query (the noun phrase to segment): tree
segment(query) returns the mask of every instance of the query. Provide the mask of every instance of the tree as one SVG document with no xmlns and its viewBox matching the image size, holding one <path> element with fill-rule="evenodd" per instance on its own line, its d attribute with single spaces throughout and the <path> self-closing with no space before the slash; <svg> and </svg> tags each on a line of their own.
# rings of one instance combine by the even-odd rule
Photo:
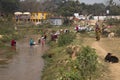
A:
<svg viewBox="0 0 120 80">
<path fill-rule="evenodd" d="M 107 4 L 106 9 L 110 10 L 110 14 L 108 15 L 120 15 L 120 6 L 116 4 L 118 3 L 113 0 L 109 0 L 107 1 L 108 5 Z M 120 0 L 119 0 L 119 1 L 120 1 Z"/>
<path fill-rule="evenodd" d="M 94 14 L 95 15 L 104 15 L 105 13 L 105 5 L 101 3 L 99 4 L 95 3 L 94 5 L 93 3 L 93 8 L 94 12 L 93 10 Z"/>
<path fill-rule="evenodd" d="M 37 1 L 33 0 L 24 0 L 26 1 L 21 1 L 20 3 L 19 10 L 25 12 L 25 11 L 34 12 L 40 11 L 40 8 L 41 2 L 40 2 L 36 0 Z"/>
<path fill-rule="evenodd" d="M 81 3 L 80 6 L 82 14 L 87 15 L 91 14 L 94 15 L 104 15 L 105 13 L 105 5 L 101 3 L 96 3 L 92 5 L 83 3 Z"/>
<path fill-rule="evenodd" d="M 47 11 L 53 13 L 51 12 L 55 11 L 56 6 L 57 7 L 54 2 L 53 0 L 49 1 L 44 1 L 44 3 L 42 5 L 42 9 L 43 11 Z"/>
<path fill-rule="evenodd" d="M 18 9 L 19 5 L 19 0 L 0 0 L 0 12 L 1 12 L 7 15 L 12 13 Z"/>
<path fill-rule="evenodd" d="M 71 16 L 75 13 L 80 13 L 81 11 L 80 5 L 79 1 L 69 1 L 65 2 L 61 3 L 61 4 L 57 10 L 57 12 L 59 15 L 66 16 Z"/>
</svg>

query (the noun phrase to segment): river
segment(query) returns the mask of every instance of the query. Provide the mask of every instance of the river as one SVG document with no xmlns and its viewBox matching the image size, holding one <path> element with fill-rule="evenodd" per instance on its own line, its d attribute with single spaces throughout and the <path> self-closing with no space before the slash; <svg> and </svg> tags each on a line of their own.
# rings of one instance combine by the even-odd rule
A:
<svg viewBox="0 0 120 80">
<path fill-rule="evenodd" d="M 9 64 L 3 65 L 1 69 L 0 67 L 0 80 L 41 80 L 42 71 L 44 66 L 44 60 L 42 59 L 43 51 L 44 53 L 44 49 L 43 47 L 42 49 L 40 45 L 38 45 L 31 47 L 29 46 L 29 42 L 25 40 L 17 42 L 17 50 L 16 50 L 17 52 L 15 56 L 9 61 Z"/>
</svg>

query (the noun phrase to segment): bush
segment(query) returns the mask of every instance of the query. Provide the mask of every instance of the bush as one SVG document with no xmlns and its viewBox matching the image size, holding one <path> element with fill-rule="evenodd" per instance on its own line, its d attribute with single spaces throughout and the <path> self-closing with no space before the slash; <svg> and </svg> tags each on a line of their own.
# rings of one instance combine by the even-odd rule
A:
<svg viewBox="0 0 120 80">
<path fill-rule="evenodd" d="M 120 38 L 120 27 L 117 27 L 115 31 L 115 32 L 118 38 L 119 36 Z"/>
<path fill-rule="evenodd" d="M 66 50 L 67 53 L 71 55 L 72 55 L 73 51 L 71 47 L 67 47 Z"/>
<path fill-rule="evenodd" d="M 81 51 L 78 55 L 77 59 L 79 63 L 78 67 L 77 65 L 78 69 L 79 71 L 80 69 L 80 73 L 83 80 L 95 80 L 95 78 L 97 78 L 100 72 L 99 73 L 99 69 L 100 69 L 98 65 L 99 65 L 99 64 L 97 60 L 97 56 L 95 50 L 91 48 L 88 46 L 87 47 L 83 47 Z"/>
<path fill-rule="evenodd" d="M 116 19 L 110 18 L 112 19 L 109 19 L 106 21 L 108 25 L 116 25 L 120 24 L 120 19 Z"/>
<path fill-rule="evenodd" d="M 60 74 L 59 76 L 61 77 L 58 77 L 58 80 L 96 80 L 99 75 L 100 77 L 100 65 L 97 60 L 97 56 L 95 50 L 91 48 L 88 46 L 86 47 L 82 47 L 82 48 L 78 55 L 77 54 L 77 59 L 75 60 L 69 60 L 69 61 L 66 65 L 65 67 L 60 69 Z"/>
<path fill-rule="evenodd" d="M 47 53 L 47 54 L 50 53 L 54 53 L 54 56 L 52 58 L 46 57 L 47 60 L 45 68 L 43 73 L 42 80 L 97 80 L 97 77 L 100 76 L 101 72 L 100 74 L 101 70 L 100 72 L 101 67 L 97 60 L 97 56 L 95 51 L 94 49 L 87 46 L 88 47 L 82 47 L 78 53 L 77 54 L 77 58 L 74 60 L 71 59 L 67 53 L 66 55 L 66 52 L 70 54 L 72 53 L 71 49 L 69 48 L 68 47 L 66 51 L 66 48 L 60 47 L 56 47 L 55 49 L 55 46 L 52 50 L 50 49 Z"/>
<path fill-rule="evenodd" d="M 71 33 L 67 33 L 60 35 L 60 37 L 58 39 L 58 46 L 62 46 L 67 45 L 71 43 L 75 37 L 75 34 Z"/>
</svg>

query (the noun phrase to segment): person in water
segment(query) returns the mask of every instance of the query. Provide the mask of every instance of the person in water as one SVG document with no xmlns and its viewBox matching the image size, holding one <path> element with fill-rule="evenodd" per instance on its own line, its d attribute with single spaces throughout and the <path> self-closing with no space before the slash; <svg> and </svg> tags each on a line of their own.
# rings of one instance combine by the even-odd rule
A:
<svg viewBox="0 0 120 80">
<path fill-rule="evenodd" d="M 16 42 L 13 38 L 11 41 L 11 46 L 16 46 Z"/>
<path fill-rule="evenodd" d="M 16 42 L 13 38 L 11 41 L 11 46 L 13 50 L 16 50 Z"/>
<path fill-rule="evenodd" d="M 36 45 L 34 43 L 34 42 L 35 41 L 31 38 L 29 42 L 30 46 Z"/>
</svg>

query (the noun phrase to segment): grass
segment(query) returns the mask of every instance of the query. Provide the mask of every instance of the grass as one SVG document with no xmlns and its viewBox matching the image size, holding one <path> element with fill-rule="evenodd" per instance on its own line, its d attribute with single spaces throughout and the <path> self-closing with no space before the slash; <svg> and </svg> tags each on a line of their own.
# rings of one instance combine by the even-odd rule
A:
<svg viewBox="0 0 120 80">
<path fill-rule="evenodd" d="M 75 77 L 77 77 L 80 76 L 76 74 L 80 73 L 76 71 L 79 71 L 75 68 L 76 66 L 77 65 L 81 63 L 75 64 L 78 62 L 71 59 L 69 54 L 67 54 L 66 49 L 67 46 L 72 45 L 74 46 L 78 45 L 83 46 L 81 45 L 85 45 L 85 46 L 89 44 L 90 45 L 92 44 L 93 40 L 96 40 L 92 38 L 94 38 L 94 32 L 90 33 L 80 34 L 78 33 L 76 34 L 76 38 L 74 38 L 73 42 L 70 43 L 66 46 L 67 45 L 65 45 L 61 47 L 57 46 L 57 43 L 55 42 L 50 43 L 50 44 L 52 47 L 45 53 L 43 57 L 45 60 L 45 67 L 43 71 L 43 73 L 42 80 L 69 80 L 64 78 L 65 77 L 69 78 L 70 76 Z M 113 40 L 109 41 L 103 39 L 103 40 L 103 42 L 101 42 L 100 41 L 101 45 L 101 46 L 105 48 L 105 49 L 109 51 L 109 50 L 114 51 L 114 52 L 119 54 L 119 48 L 120 48 L 118 43 L 120 42 L 116 43 L 110 44 L 112 41 Z M 1 50 L 0 51 L 3 51 L 2 55 L 3 54 L 5 54 L 1 56 L 9 59 L 12 58 L 13 55 L 17 53 L 15 51 L 11 51 L 10 47 L 1 45 L 0 48 Z M 47 29 L 41 29 L 39 30 L 44 30 L 40 32 L 36 30 L 37 29 L 32 26 L 30 30 L 29 27 L 21 28 L 24 30 L 18 32 L 23 34 L 19 34 L 22 36 L 25 34 L 41 34 Z M 104 73 L 106 73 L 106 70 L 104 69 L 108 68 L 103 64 L 103 66 L 100 66 L 100 71 Z M 58 27 L 56 28 L 54 27 L 49 29 L 56 31 L 61 28 L 65 29 L 65 27 Z M 113 49 L 112 47 L 109 46 L 114 46 L 112 45 L 118 45 Z M 103 74 L 103 77 L 107 76 L 105 75 L 107 74 Z M 2 64 L 6 63 L 3 61 L 4 62 L 0 62 Z M 68 27 L 66 28 L 70 28 L 72 29 L 74 28 Z M 105 41 L 106 45 L 103 45 L 102 44 L 104 44 Z M 103 79 L 99 78 L 102 80 L 103 80 L 105 79 Z M 105 80 L 108 80 L 106 78 Z M 89 37 L 89 41 L 88 39 Z M 108 45 L 109 47 L 107 47 Z M 74 75 L 75 73 L 76 75 Z M 75 80 L 74 78 L 73 80 Z M 7 25 L 8 27 L 8 24 Z"/>
<path fill-rule="evenodd" d="M 46 62 L 47 65 L 45 67 L 45 71 L 42 73 L 45 75 L 42 76 L 43 80 L 51 80 L 55 79 L 55 76 L 56 78 L 59 73 L 60 68 L 64 66 L 62 63 L 62 61 L 69 58 L 69 55 L 66 55 L 64 51 L 64 47 L 59 47 L 51 49 L 47 52 L 45 53 L 47 54 L 51 54 L 52 52 L 52 58 L 47 57 L 47 59 L 45 55 L 44 57 L 47 61 Z M 53 75 L 50 75 L 51 74 Z"/>
<path fill-rule="evenodd" d="M 85 35 L 84 33 L 83 35 L 78 33 L 76 33 L 76 36 L 71 43 L 68 44 L 70 45 L 65 45 L 60 47 L 56 45 L 58 44 L 56 42 L 54 45 L 54 42 L 51 43 L 52 47 L 50 47 L 50 48 L 43 57 L 45 60 L 45 67 L 43 71 L 43 73 L 42 80 L 70 80 L 68 79 L 73 80 L 82 80 L 83 77 L 80 75 L 80 71 L 75 67 L 77 66 L 82 63 L 77 62 L 79 61 L 77 60 L 72 60 L 71 56 L 70 58 L 70 53 L 69 55 L 67 51 L 66 53 L 67 46 L 73 45 L 71 46 L 77 46 L 77 45 L 81 46 L 83 45 L 85 41 L 84 42 L 84 37 L 91 37 L 86 35 L 88 34 Z M 49 55 L 53 55 L 51 57 L 47 56 Z M 103 66 L 99 67 L 101 69 L 102 72 L 102 67 Z M 100 70 L 99 71 L 98 69 L 98 73 L 101 73 L 99 72 Z M 99 74 L 97 75 L 96 73 L 96 76 L 100 75 Z M 90 59 L 92 59 L 91 57 Z M 95 74 L 94 76 L 95 78 Z"/>
</svg>

